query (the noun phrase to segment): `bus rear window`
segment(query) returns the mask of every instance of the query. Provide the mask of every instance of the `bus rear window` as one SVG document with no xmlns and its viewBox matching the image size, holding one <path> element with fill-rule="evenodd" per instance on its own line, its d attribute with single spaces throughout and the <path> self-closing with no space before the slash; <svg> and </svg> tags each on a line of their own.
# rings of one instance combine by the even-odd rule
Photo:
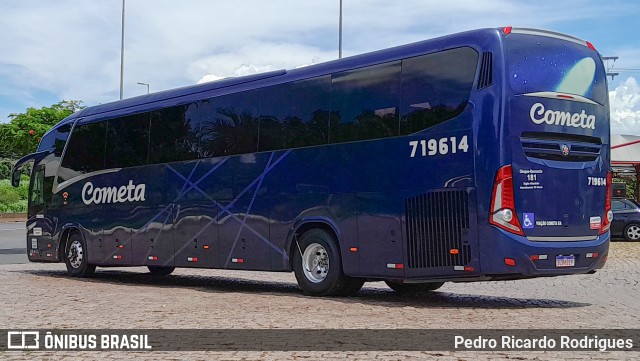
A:
<svg viewBox="0 0 640 361">
<path fill-rule="evenodd" d="M 511 88 L 514 95 L 541 92 L 557 92 L 582 96 L 601 104 L 606 104 L 607 98 L 606 78 L 602 62 L 596 52 L 583 45 L 557 38 L 522 34 L 512 34 L 506 37 L 507 59 L 507 69 Z"/>
</svg>

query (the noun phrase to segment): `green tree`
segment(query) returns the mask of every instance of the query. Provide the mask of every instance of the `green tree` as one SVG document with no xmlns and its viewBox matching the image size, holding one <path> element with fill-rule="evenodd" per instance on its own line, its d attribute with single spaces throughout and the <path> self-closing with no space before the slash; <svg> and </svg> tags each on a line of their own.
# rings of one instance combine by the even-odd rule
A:
<svg viewBox="0 0 640 361">
<path fill-rule="evenodd" d="M 83 108 L 81 101 L 73 100 L 64 100 L 49 107 L 43 107 L 39 109 L 32 108 L 28 108 L 25 113 L 9 114 L 10 123 L 4 124 L 0 124 L 0 157 L 3 157 L 16 159 L 35 151 L 44 133 L 64 118 Z"/>
</svg>

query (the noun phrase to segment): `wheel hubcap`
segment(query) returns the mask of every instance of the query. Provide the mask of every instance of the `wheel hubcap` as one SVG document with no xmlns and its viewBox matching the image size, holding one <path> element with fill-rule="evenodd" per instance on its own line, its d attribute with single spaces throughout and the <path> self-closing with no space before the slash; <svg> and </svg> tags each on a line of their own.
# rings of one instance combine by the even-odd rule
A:
<svg viewBox="0 0 640 361">
<path fill-rule="evenodd" d="M 70 246 L 68 251 L 67 258 L 71 266 L 75 269 L 79 268 L 81 266 L 83 259 L 83 250 L 81 242 L 75 239 Z"/>
<path fill-rule="evenodd" d="M 303 254 L 302 259 L 304 274 L 308 280 L 314 283 L 322 282 L 327 276 L 329 269 L 329 258 L 326 250 L 321 244 L 313 243 L 306 248 Z"/>
<path fill-rule="evenodd" d="M 634 225 L 628 228 L 627 233 L 628 238 L 632 240 L 636 240 L 640 239 L 640 227 Z"/>
</svg>

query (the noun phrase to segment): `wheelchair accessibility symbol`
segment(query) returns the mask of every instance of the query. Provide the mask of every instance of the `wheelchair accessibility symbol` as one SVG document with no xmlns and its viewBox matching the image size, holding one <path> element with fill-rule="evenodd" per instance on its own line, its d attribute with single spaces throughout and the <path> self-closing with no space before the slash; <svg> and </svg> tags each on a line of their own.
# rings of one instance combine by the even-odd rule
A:
<svg viewBox="0 0 640 361">
<path fill-rule="evenodd" d="M 526 229 L 533 229 L 535 226 L 535 214 L 533 213 L 523 213 L 523 228 Z"/>
</svg>

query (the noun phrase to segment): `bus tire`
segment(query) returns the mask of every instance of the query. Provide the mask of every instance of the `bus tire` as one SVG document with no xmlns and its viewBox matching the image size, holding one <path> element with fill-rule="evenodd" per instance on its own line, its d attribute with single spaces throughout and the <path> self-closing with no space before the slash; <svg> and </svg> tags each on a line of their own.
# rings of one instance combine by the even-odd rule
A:
<svg viewBox="0 0 640 361">
<path fill-rule="evenodd" d="M 175 269 L 175 267 L 159 266 L 147 266 L 148 269 L 151 275 L 158 276 L 166 276 L 171 274 Z"/>
<path fill-rule="evenodd" d="M 433 291 L 438 289 L 445 283 L 443 282 L 417 283 L 404 283 L 389 281 L 385 281 L 388 287 L 400 294 L 408 294 L 426 292 Z"/>
<path fill-rule="evenodd" d="M 350 278 L 344 275 L 342 268 L 340 252 L 338 245 L 334 237 L 323 229 L 311 229 L 303 234 L 299 240 L 293 255 L 293 269 L 298 283 L 301 289 L 307 294 L 315 296 L 345 295 L 352 294 L 358 291 L 362 285 L 362 281 Z"/>
<path fill-rule="evenodd" d="M 86 278 L 90 277 L 95 273 L 96 266 L 88 264 L 88 256 L 87 252 L 88 248 L 84 239 L 78 232 L 72 232 L 66 242 L 64 252 L 64 259 L 69 275 L 73 277 Z"/>
</svg>

